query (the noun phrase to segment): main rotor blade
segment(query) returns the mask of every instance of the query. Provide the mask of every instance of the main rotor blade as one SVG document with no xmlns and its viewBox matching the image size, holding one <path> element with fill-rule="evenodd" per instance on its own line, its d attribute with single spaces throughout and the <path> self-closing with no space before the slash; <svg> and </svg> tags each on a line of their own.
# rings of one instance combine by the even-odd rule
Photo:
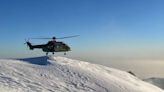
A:
<svg viewBox="0 0 164 92">
<path fill-rule="evenodd" d="M 79 35 L 73 35 L 75 36 L 70 36 L 57 38 L 55 39 L 63 39 L 76 37 L 81 36 Z"/>
<path fill-rule="evenodd" d="M 75 35 L 73 36 L 69 36 L 56 38 L 55 39 L 63 39 L 76 37 L 81 35 Z M 29 38 L 32 39 L 53 39 L 55 38 L 53 37 L 40 37 L 36 38 Z"/>
<path fill-rule="evenodd" d="M 53 39 L 51 38 L 44 38 L 40 37 L 42 38 L 30 38 L 33 39 Z"/>
</svg>

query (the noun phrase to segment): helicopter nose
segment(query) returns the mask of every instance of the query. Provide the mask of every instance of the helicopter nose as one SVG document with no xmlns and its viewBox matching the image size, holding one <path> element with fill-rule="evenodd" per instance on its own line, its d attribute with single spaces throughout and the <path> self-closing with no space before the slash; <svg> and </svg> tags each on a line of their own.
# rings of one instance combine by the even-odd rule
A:
<svg viewBox="0 0 164 92">
<path fill-rule="evenodd" d="M 67 50 L 70 51 L 71 51 L 70 47 L 68 46 L 67 45 Z"/>
</svg>

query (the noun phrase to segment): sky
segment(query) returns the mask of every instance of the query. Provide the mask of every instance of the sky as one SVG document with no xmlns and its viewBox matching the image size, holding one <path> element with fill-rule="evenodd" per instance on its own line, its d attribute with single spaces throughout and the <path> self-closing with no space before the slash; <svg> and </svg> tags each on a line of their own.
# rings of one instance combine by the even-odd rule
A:
<svg viewBox="0 0 164 92">
<path fill-rule="evenodd" d="M 72 51 L 68 53 L 68 56 L 73 57 L 84 59 L 92 60 L 105 59 L 103 60 L 132 59 L 156 59 L 163 60 L 164 50 L 164 5 L 163 7 L 164 1 L 162 0 L 0 0 L 0 58 L 14 58 L 29 57 L 45 55 L 45 53 L 39 50 L 30 51 L 24 43 L 26 38 L 37 37 L 53 37 L 51 36 L 60 37 L 74 35 L 80 35 L 79 37 L 61 40 L 66 43 L 71 47 Z M 29 40 L 34 44 L 46 43 L 48 40 Z"/>
</svg>

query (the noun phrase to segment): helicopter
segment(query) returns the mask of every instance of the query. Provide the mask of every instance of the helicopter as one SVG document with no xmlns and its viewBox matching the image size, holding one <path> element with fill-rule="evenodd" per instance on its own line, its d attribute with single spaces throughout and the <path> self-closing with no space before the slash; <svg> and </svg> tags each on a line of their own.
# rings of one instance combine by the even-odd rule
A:
<svg viewBox="0 0 164 92">
<path fill-rule="evenodd" d="M 47 52 L 46 53 L 47 56 L 50 51 L 53 55 L 55 52 L 64 52 L 64 55 L 66 55 L 66 52 L 71 51 L 71 49 L 68 45 L 63 42 L 59 41 L 55 41 L 58 39 L 63 39 L 75 37 L 80 36 L 78 35 L 73 35 L 75 36 L 71 36 L 56 38 L 57 37 L 47 38 L 29 38 L 28 41 L 26 41 L 26 43 L 30 50 L 38 49 L 42 49 L 43 52 Z M 29 40 L 30 39 L 52 39 L 45 44 L 33 45 L 32 45 L 30 41 Z"/>
</svg>

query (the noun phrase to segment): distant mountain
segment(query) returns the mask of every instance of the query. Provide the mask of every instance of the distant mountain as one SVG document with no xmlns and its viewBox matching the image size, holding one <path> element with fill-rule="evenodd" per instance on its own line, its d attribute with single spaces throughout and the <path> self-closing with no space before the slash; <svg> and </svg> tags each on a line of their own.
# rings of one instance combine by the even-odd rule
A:
<svg viewBox="0 0 164 92">
<path fill-rule="evenodd" d="M 143 81 L 130 74 L 126 72 L 96 64 L 92 64 L 87 62 L 69 59 L 68 58 L 60 57 L 48 56 L 50 57 L 38 57 L 22 59 L 14 60 L 4 59 L 0 59 L 0 92 L 164 92 L 164 90 L 161 89 L 153 85 Z"/>
</svg>

